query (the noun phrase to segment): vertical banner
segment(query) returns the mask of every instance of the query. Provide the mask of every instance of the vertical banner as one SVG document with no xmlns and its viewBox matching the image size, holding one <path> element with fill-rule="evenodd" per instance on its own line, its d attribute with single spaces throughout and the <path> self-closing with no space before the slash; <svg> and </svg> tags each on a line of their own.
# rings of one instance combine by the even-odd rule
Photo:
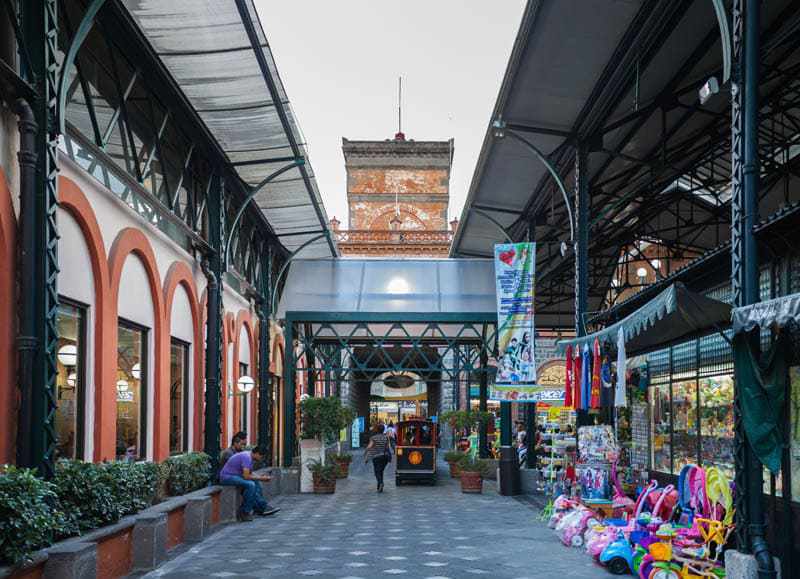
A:
<svg viewBox="0 0 800 579">
<path fill-rule="evenodd" d="M 536 401 L 536 368 L 534 348 L 534 300 L 536 243 L 495 244 L 494 254 L 498 325 L 498 351 L 496 380 L 490 387 L 489 399 L 501 401 Z"/>
</svg>

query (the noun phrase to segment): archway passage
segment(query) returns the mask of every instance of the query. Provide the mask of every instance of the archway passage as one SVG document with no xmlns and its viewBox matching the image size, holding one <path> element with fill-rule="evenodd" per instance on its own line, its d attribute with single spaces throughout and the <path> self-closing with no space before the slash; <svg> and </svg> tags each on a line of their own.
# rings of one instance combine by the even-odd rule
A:
<svg viewBox="0 0 800 579">
<path fill-rule="evenodd" d="M 398 417 L 411 414 L 433 417 L 469 402 L 469 386 L 476 381 L 479 386 L 481 406 L 486 408 L 486 392 L 491 368 L 487 365 L 495 350 L 496 319 L 492 260 L 299 260 L 292 263 L 277 316 L 285 319 L 285 339 L 296 346 L 287 350 L 284 371 L 285 415 L 296 417 L 297 402 L 302 394 L 322 396 L 335 395 L 351 406 L 367 428 L 372 419 L 387 418 L 393 409 Z M 296 429 L 288 428 L 284 430 L 284 463 L 290 463 L 296 452 Z M 387 379 L 397 387 L 411 380 L 402 396 L 386 396 L 399 389 L 386 384 Z M 387 398 L 400 398 L 391 405 L 385 403 Z"/>
</svg>

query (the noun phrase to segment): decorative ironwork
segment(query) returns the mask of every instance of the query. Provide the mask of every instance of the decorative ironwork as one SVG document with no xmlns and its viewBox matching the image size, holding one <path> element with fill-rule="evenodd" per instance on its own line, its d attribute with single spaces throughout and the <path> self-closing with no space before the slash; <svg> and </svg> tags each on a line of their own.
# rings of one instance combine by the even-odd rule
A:
<svg viewBox="0 0 800 579">
<path fill-rule="evenodd" d="M 391 243 L 414 244 L 418 243 L 423 244 L 437 243 L 449 246 L 453 238 L 453 232 L 446 230 L 341 230 L 333 232 L 337 243 L 344 244 L 353 243 L 364 244 L 375 243 L 382 244 Z"/>
</svg>

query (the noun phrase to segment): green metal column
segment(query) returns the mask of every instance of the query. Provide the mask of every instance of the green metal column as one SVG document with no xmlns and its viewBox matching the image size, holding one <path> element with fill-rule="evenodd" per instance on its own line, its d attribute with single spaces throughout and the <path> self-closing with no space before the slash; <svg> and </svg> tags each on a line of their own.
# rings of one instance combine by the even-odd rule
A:
<svg viewBox="0 0 800 579">
<path fill-rule="evenodd" d="M 295 386 L 295 360 L 293 327 L 294 323 L 287 319 L 284 331 L 285 340 L 284 383 L 284 449 L 283 466 L 291 466 L 294 458 L 295 434 L 296 421 Z"/>
<path fill-rule="evenodd" d="M 17 345 L 20 356 L 20 404 L 18 442 L 18 464 L 35 468 L 45 477 L 53 476 L 56 438 L 53 424 L 56 407 L 55 384 L 57 372 L 56 360 L 58 340 L 56 321 L 58 304 L 57 279 L 58 268 L 57 249 L 58 234 L 56 220 L 57 196 L 57 138 L 58 36 L 57 0 L 21 3 L 23 36 L 30 57 L 29 68 L 23 71 L 27 81 L 36 87 L 38 95 L 31 107 L 33 115 L 24 131 L 37 127 L 34 150 L 22 162 L 36 163 L 32 186 L 22 193 L 20 203 L 20 330 Z"/>
<path fill-rule="evenodd" d="M 213 473 L 217 473 L 220 450 L 221 423 L 220 418 L 222 388 L 221 371 L 222 341 L 222 300 L 221 296 L 223 269 L 222 257 L 223 247 L 223 195 L 224 185 L 220 175 L 213 175 L 210 186 L 207 201 L 208 223 L 208 240 L 213 252 L 203 260 L 203 268 L 207 280 L 206 368 L 204 451 L 210 456 Z"/>
<path fill-rule="evenodd" d="M 501 433 L 500 445 L 503 447 L 509 447 L 512 443 L 512 433 L 511 420 L 512 422 L 511 402 L 501 402 L 500 407 Z"/>
<path fill-rule="evenodd" d="M 486 412 L 488 408 L 487 404 L 488 384 L 488 353 L 486 352 L 485 339 L 481 346 L 480 357 L 480 368 L 479 411 Z M 479 427 L 479 454 L 481 458 L 489 458 L 487 430 L 487 423 L 482 423 Z"/>
<path fill-rule="evenodd" d="M 258 444 L 267 448 L 267 464 L 272 465 L 272 387 L 270 369 L 270 360 L 271 344 L 270 340 L 271 306 L 272 260 L 272 246 L 268 244 L 267 251 L 261 253 L 260 298 L 258 305 L 259 329 L 259 359 L 258 382 L 259 386 L 258 409 Z"/>
<path fill-rule="evenodd" d="M 737 306 L 751 305 L 759 301 L 759 263 L 758 250 L 753 228 L 757 222 L 759 213 L 758 200 L 760 181 L 760 166 L 758 153 L 760 60 L 760 0 L 744 0 L 743 34 L 741 12 L 734 16 L 735 52 L 738 58 L 739 74 L 736 80 L 734 98 L 741 97 L 739 116 L 733 118 L 735 137 L 737 125 L 742 128 L 735 153 L 734 180 L 741 176 L 741 187 L 731 187 L 736 198 L 732 200 L 733 214 L 732 240 L 734 300 Z M 764 578 L 777 576 L 765 534 L 763 499 L 763 467 L 749 444 L 739 415 L 736 425 L 735 434 L 737 438 L 737 483 L 743 491 L 747 505 L 744 516 L 736 523 L 745 527 L 749 535 L 749 549 L 756 558 L 759 577 Z M 741 389 L 737 386 L 735 391 L 737 414 L 742 403 Z M 756 330 L 749 336 L 757 349 L 759 344 L 759 334 Z M 734 1 L 735 10 L 740 11 L 742 5 Z"/>
</svg>

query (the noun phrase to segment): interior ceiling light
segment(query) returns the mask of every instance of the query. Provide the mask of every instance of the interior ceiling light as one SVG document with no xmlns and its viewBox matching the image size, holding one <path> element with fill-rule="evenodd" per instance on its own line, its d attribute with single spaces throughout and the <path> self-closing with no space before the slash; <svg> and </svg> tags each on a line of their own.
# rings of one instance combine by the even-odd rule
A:
<svg viewBox="0 0 800 579">
<path fill-rule="evenodd" d="M 62 365 L 69 367 L 74 367 L 77 362 L 77 348 L 75 344 L 66 344 L 59 349 L 57 355 L 58 359 Z"/>
</svg>

